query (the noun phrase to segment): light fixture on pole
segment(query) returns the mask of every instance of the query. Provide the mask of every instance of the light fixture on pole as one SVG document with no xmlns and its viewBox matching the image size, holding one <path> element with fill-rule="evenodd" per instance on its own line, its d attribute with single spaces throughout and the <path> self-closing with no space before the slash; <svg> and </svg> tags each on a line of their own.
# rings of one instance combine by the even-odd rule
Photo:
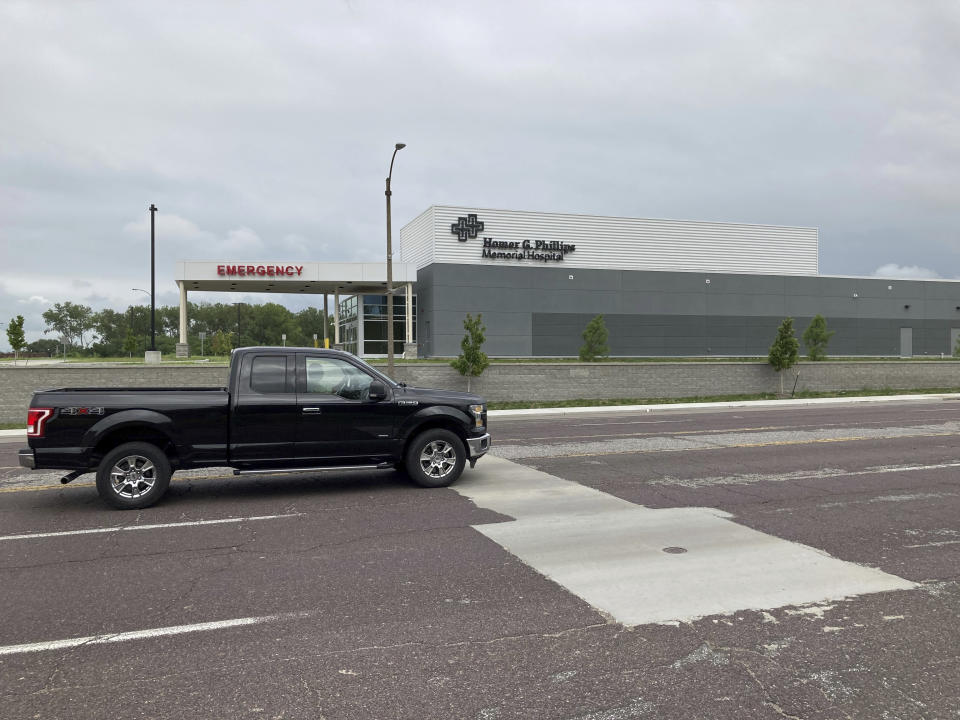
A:
<svg viewBox="0 0 960 720">
<path fill-rule="evenodd" d="M 392 194 L 391 187 L 392 171 L 396 153 L 405 147 L 405 143 L 396 143 L 391 160 L 389 172 L 386 182 L 386 208 L 387 250 L 386 261 L 387 283 L 387 339 L 388 375 L 392 377 L 394 370 L 394 339 L 393 306 L 392 265 L 391 209 L 391 198 Z"/>
</svg>

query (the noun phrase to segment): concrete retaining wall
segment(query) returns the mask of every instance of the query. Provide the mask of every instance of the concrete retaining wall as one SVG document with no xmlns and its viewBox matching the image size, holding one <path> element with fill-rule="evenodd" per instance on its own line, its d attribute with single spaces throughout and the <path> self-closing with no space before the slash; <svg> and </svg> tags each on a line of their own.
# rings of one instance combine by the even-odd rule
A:
<svg viewBox="0 0 960 720">
<path fill-rule="evenodd" d="M 779 378 L 766 363 L 734 363 L 660 362 L 656 363 L 495 363 L 481 377 L 473 380 L 470 388 L 492 401 L 514 400 L 519 401 L 588 399 L 595 398 L 662 398 L 778 392 Z M 24 422 L 31 395 L 36 389 L 62 387 L 126 387 L 225 386 L 229 369 L 225 366 L 172 366 L 73 365 L 67 366 L 0 368 L 0 423 Z M 831 391 L 876 388 L 908 389 L 960 387 L 960 362 L 917 361 L 829 362 L 802 363 L 785 373 L 785 386 L 788 392 L 799 369 L 798 390 Z M 466 390 L 466 380 L 446 364 L 397 365 L 396 379 L 418 386 Z"/>
</svg>

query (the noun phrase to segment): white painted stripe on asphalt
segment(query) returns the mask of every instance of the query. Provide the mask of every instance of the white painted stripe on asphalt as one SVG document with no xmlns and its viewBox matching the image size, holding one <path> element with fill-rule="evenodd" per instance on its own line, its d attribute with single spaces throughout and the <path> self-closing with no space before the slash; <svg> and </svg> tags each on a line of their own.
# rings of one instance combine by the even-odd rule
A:
<svg viewBox="0 0 960 720">
<path fill-rule="evenodd" d="M 20 534 L 0 536 L 0 541 L 21 540 L 78 535 L 87 534 L 95 534 L 185 527 L 260 521 L 295 517 L 304 515 L 304 513 L 290 513 L 286 514 L 221 519 L 144 525 L 137 525 L 54 532 Z"/>
<path fill-rule="evenodd" d="M 668 476 L 649 479 L 650 484 L 675 486 L 689 488 L 697 488 L 718 485 L 742 485 L 763 482 L 776 482 L 810 480 L 881 474 L 947 469 L 960 467 L 960 461 L 934 464 L 920 465 L 877 466 L 858 470 L 847 470 L 839 468 L 824 468 L 816 470 L 805 470 L 771 474 L 753 473 L 734 475 L 684 478 Z"/>
<path fill-rule="evenodd" d="M 626 425 L 645 424 L 673 424 L 687 422 L 683 420 L 636 420 L 632 421 L 608 422 L 584 423 L 580 423 L 573 426 L 577 427 L 600 426 Z"/>
<path fill-rule="evenodd" d="M 566 415 L 592 413 L 612 413 L 649 412 L 671 410 L 716 409 L 763 407 L 788 407 L 812 405 L 831 405 L 912 401 L 947 400 L 960 400 L 960 393 L 944 393 L 942 394 L 927 394 L 876 396 L 857 396 L 838 398 L 819 398 L 710 402 L 670 403 L 643 405 L 599 406 L 587 406 L 560 408 L 521 409 L 513 410 L 488 410 L 488 417 L 505 418 L 541 417 L 545 415 Z"/>
<path fill-rule="evenodd" d="M 72 648 L 83 646 L 98 645 L 161 637 L 196 632 L 204 632 L 265 623 L 288 619 L 305 617 L 307 613 L 291 613 L 277 615 L 241 618 L 133 631 L 15 645 L 0 646 L 0 656 Z"/>
<path fill-rule="evenodd" d="M 778 538 L 733 522 L 730 514 L 716 509 L 692 507 L 653 509 L 490 455 L 452 488 L 480 506 L 517 519 L 513 521 L 474 527 L 531 567 L 623 625 L 687 622 L 710 615 L 838 600 L 861 594 L 914 588 L 917 584 L 876 569 L 841 560 L 815 548 Z"/>
</svg>

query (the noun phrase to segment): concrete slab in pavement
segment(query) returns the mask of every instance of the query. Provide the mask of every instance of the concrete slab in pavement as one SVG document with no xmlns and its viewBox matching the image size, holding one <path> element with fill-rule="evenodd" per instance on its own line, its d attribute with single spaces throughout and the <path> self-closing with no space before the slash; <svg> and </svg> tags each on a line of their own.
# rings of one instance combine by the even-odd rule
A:
<svg viewBox="0 0 960 720">
<path fill-rule="evenodd" d="M 839 560 L 822 551 L 759 532 L 733 522 L 728 514 L 712 508 L 649 509 L 594 489 L 492 456 L 453 487 L 481 507 L 517 518 L 514 522 L 474 526 L 530 566 L 624 625 L 688 622 L 705 616 L 838 600 L 861 594 L 914 588 L 914 583 L 875 569 Z"/>
</svg>

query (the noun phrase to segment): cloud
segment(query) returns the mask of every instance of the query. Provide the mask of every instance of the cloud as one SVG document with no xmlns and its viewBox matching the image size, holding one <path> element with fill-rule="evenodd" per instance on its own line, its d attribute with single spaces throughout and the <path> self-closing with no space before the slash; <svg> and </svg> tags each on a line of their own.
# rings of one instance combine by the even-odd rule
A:
<svg viewBox="0 0 960 720">
<path fill-rule="evenodd" d="M 954 195 L 960 181 L 959 4 L 951 1 L 854 0 L 817 6 L 747 0 L 696 3 L 557 0 L 549 3 L 354 2 L 173 3 L 101 0 L 96 3 L 0 2 L 0 81 L 0 285 L 0 320 L 33 298 L 131 303 L 150 282 L 149 204 L 157 203 L 157 291 L 174 294 L 174 262 L 187 259 L 342 262 L 383 260 L 385 239 L 384 182 L 395 141 L 407 143 L 392 171 L 394 240 L 405 223 L 433 204 L 820 227 L 821 272 L 850 275 L 870 274 L 878 257 L 896 257 L 909 269 L 937 268 L 944 277 L 960 276 L 960 224 Z"/>
<path fill-rule="evenodd" d="M 911 266 L 906 265 L 902 266 L 894 263 L 889 263 L 879 267 L 873 272 L 873 276 L 884 278 L 913 279 L 936 279 L 941 277 L 936 271 L 926 268 L 913 265 Z"/>
</svg>

